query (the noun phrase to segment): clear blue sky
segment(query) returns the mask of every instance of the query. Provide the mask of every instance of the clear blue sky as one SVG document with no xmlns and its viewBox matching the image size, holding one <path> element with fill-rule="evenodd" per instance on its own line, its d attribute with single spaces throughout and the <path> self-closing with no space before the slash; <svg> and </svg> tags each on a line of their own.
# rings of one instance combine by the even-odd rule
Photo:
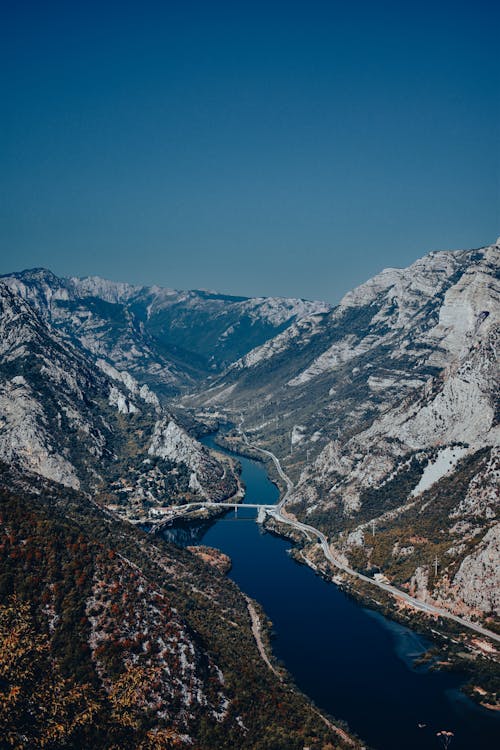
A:
<svg viewBox="0 0 500 750">
<path fill-rule="evenodd" d="M 1 91 L 0 186 L 0 272 L 43 265 L 62 275 L 98 274 L 109 278 L 183 288 L 200 287 L 247 295 L 289 295 L 337 301 L 341 294 L 387 265 L 404 266 L 431 249 L 475 247 L 493 241 L 500 232 L 500 94 L 499 53 L 500 4 L 496 2 L 404 2 L 234 1 L 125 2 L 3 2 L 0 36 Z"/>
</svg>

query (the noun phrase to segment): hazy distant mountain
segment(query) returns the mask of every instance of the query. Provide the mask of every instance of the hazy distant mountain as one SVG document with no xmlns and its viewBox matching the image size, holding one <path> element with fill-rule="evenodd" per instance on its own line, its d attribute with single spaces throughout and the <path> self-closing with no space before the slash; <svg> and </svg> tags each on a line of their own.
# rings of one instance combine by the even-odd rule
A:
<svg viewBox="0 0 500 750">
<path fill-rule="evenodd" d="M 293 299 L 233 297 L 205 291 L 179 291 L 157 287 L 142 287 L 109 281 L 97 277 L 60 279 L 47 269 L 33 269 L 0 277 L 15 293 L 30 302 L 42 316 L 86 350 L 106 360 L 119 369 L 125 369 L 143 382 L 148 382 L 169 395 L 211 373 L 218 373 L 251 349 L 265 342 L 294 322 L 314 312 L 326 311 L 331 307 L 325 303 Z"/>
<path fill-rule="evenodd" d="M 298 481 L 288 509 L 328 531 L 332 542 L 358 567 L 373 571 L 381 569 L 393 580 L 417 593 L 473 614 L 500 613 L 499 436 L 499 388 L 500 244 L 474 250 L 432 253 L 405 269 L 387 269 L 350 293 L 331 311 L 302 318 L 274 338 L 240 358 L 193 404 L 245 414 L 248 435 L 281 456 Z"/>
</svg>

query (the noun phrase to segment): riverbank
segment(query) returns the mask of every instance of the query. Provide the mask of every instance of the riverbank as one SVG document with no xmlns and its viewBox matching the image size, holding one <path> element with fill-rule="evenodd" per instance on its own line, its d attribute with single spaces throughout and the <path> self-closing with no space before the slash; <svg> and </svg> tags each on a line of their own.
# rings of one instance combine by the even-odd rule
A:
<svg viewBox="0 0 500 750">
<path fill-rule="evenodd" d="M 291 555 L 298 563 L 305 564 L 326 581 L 334 584 L 346 594 L 362 605 L 416 632 L 431 641 L 432 645 L 420 663 L 427 663 L 431 670 L 447 671 L 465 675 L 468 682 L 462 686 L 463 692 L 477 704 L 491 711 L 500 711 L 500 668 L 498 652 L 489 641 L 466 632 L 454 621 L 417 610 L 384 590 L 378 589 L 374 592 L 372 585 L 332 566 L 325 557 L 320 546 L 295 527 L 271 517 L 264 524 L 267 531 L 292 543 Z"/>
<path fill-rule="evenodd" d="M 284 490 L 275 514 L 266 520 L 265 526 L 269 531 L 290 540 L 301 549 L 292 553 L 297 561 L 306 564 L 325 579 L 334 583 L 361 603 L 394 620 L 417 631 L 431 640 L 442 657 L 433 661 L 432 668 L 453 671 L 466 675 L 470 682 L 463 687 L 465 693 L 478 704 L 491 711 L 498 711 L 500 707 L 500 656 L 497 646 L 500 641 L 499 636 L 483 627 L 466 621 L 434 606 L 423 603 L 385 582 L 374 580 L 348 567 L 346 561 L 333 557 L 327 540 L 320 530 L 311 527 L 288 514 L 285 509 L 286 500 L 294 485 L 282 468 L 279 460 L 271 451 L 252 445 L 243 429 L 243 417 L 238 428 L 240 440 L 233 436 L 232 445 L 239 443 L 247 450 L 253 449 L 269 460 L 267 465 L 273 467 Z M 378 592 L 372 592 L 375 585 Z"/>
<path fill-rule="evenodd" d="M 363 600 L 334 585 L 323 574 L 311 575 L 312 560 L 300 558 L 304 552 L 309 553 L 307 539 L 291 525 L 284 527 L 295 536 L 292 545 L 280 535 L 266 533 L 255 521 L 256 510 L 244 505 L 258 501 L 277 507 L 280 502 L 279 494 L 265 470 L 275 473 L 269 455 L 264 462 L 241 457 L 242 477 L 248 491 L 236 514 L 231 512 L 186 534 L 184 526 L 180 533 L 185 545 L 200 544 L 220 549 L 231 558 L 233 565 L 229 575 L 253 601 L 262 617 L 261 635 L 270 661 L 280 672 L 282 663 L 299 691 L 313 700 L 323 714 L 339 716 L 372 746 L 381 750 L 399 750 L 403 733 L 405 750 L 418 750 L 436 745 L 435 733 L 444 728 L 455 731 L 455 750 L 485 750 L 493 745 L 499 727 L 496 717 L 489 719 L 492 712 L 479 709 L 459 692 L 464 680 L 463 674 L 429 670 L 429 664 L 416 665 L 415 661 L 433 647 L 433 643 L 404 626 L 375 613 L 368 597 L 378 598 L 378 589 L 371 587 L 363 593 Z M 215 446 L 212 436 L 202 441 L 209 447 Z"/>
</svg>

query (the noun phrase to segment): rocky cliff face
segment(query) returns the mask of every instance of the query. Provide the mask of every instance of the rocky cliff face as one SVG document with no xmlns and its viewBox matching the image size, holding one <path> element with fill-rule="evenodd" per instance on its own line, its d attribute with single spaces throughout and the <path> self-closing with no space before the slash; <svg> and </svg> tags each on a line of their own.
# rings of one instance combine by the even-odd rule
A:
<svg viewBox="0 0 500 750">
<path fill-rule="evenodd" d="M 150 507 L 206 496 L 222 499 L 236 492 L 237 483 L 230 466 L 221 464 L 177 425 L 172 417 L 163 412 L 157 397 L 146 384 L 140 385 L 127 371 L 119 371 L 104 360 L 94 360 L 90 354 L 76 347 L 44 318 L 23 298 L 4 285 L 0 285 L 0 458 L 29 472 L 38 474 L 72 488 L 91 492 L 126 517 L 147 518 Z M 168 451 L 159 440 L 159 420 L 167 420 L 171 430 L 183 436 L 184 444 L 170 442 Z"/>
<path fill-rule="evenodd" d="M 67 485 L 77 487 L 89 467 L 84 466 L 86 457 L 98 460 L 102 458 L 105 449 L 107 428 L 97 424 L 93 406 L 93 399 L 104 398 L 109 394 L 109 386 L 103 379 L 96 377 L 89 362 L 78 352 L 72 349 L 55 331 L 51 331 L 28 303 L 0 284 L 0 339 L 1 343 L 0 380 L 2 407 L 2 420 L 0 432 L 0 449 L 2 458 Z"/>
<path fill-rule="evenodd" d="M 418 568 L 419 592 L 470 612 L 499 612 L 494 590 L 498 583 L 491 569 L 497 564 L 498 464 L 499 425 L 498 370 L 500 308 L 499 243 L 478 250 L 430 253 L 407 269 L 389 269 L 349 293 L 333 311 L 304 318 L 233 364 L 197 403 L 244 413 L 248 435 L 279 454 L 298 483 L 289 504 L 290 510 L 329 531 L 332 542 L 358 566 L 368 570 L 384 569 L 398 584 L 409 586 Z M 433 520 L 425 541 L 414 542 L 421 517 Z M 453 486 L 453 502 L 444 502 L 444 487 Z M 438 575 L 431 573 L 434 556 L 439 556 Z M 475 526 L 466 532 L 462 523 Z"/>
<path fill-rule="evenodd" d="M 171 418 L 167 417 L 157 421 L 155 425 L 150 446 L 148 451 L 149 455 L 183 464 L 189 470 L 189 489 L 204 498 L 211 501 L 224 500 L 235 491 L 234 480 L 229 464 L 223 465 L 217 460 L 197 441 L 193 438 Z"/>
</svg>

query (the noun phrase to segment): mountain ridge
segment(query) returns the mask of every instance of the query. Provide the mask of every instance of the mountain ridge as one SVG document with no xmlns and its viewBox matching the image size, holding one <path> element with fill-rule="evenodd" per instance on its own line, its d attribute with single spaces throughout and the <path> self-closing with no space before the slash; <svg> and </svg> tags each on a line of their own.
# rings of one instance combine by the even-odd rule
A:
<svg viewBox="0 0 500 750">
<path fill-rule="evenodd" d="M 85 350 L 106 360 L 115 367 L 128 370 L 142 383 L 156 386 L 160 394 L 171 396 L 222 369 L 252 346 L 262 343 L 296 320 L 313 311 L 326 311 L 331 307 L 326 303 L 288 298 L 245 298 L 195 290 L 181 291 L 166 288 L 137 286 L 103 279 L 99 277 L 60 278 L 46 269 L 37 268 L 0 276 L 1 281 L 36 307 L 40 314 Z"/>
<path fill-rule="evenodd" d="M 496 593 L 500 580 L 493 571 L 481 581 L 481 560 L 489 553 L 498 561 L 497 539 L 498 490 L 491 486 L 488 516 L 475 517 L 472 483 L 497 483 L 499 438 L 498 347 L 500 318 L 499 247 L 497 243 L 484 248 L 431 253 L 405 269 L 387 269 L 347 294 L 330 313 L 302 319 L 237 361 L 218 377 L 205 394 L 195 394 L 185 401 L 193 407 L 245 416 L 245 430 L 253 442 L 276 453 L 296 482 L 296 489 L 287 502 L 288 511 L 326 532 L 338 555 L 344 555 L 362 571 L 380 572 L 420 595 L 479 618 L 500 614 Z M 456 500 L 445 513 L 468 507 L 468 530 L 445 514 L 439 487 L 462 472 L 465 480 L 455 485 Z M 411 517 L 415 506 L 433 518 L 435 536 L 417 544 L 410 540 L 418 536 L 403 520 Z M 489 450 L 488 469 L 478 459 L 476 480 L 465 471 L 466 462 L 484 449 Z M 440 560 L 440 576 L 431 575 L 436 553 Z M 482 609 L 476 606 L 475 589 L 482 589 Z M 429 494 L 436 498 L 436 513 L 428 500 Z M 396 550 L 396 527 L 401 538 Z M 485 554 L 479 554 L 483 537 Z"/>
<path fill-rule="evenodd" d="M 149 748 L 167 730 L 181 747 L 201 737 L 200 746 L 223 748 L 223 731 L 230 731 L 227 747 L 303 748 L 305 724 L 316 739 L 310 745 L 319 748 L 326 731 L 315 723 L 315 714 L 278 680 L 256 651 L 249 627 L 247 601 L 191 555 L 145 536 L 140 528 L 177 505 L 242 497 L 235 461 L 205 448 L 195 438 L 224 421 L 234 425 L 224 437 L 228 446 L 250 450 L 237 426 L 241 424 L 250 443 L 275 454 L 294 485 L 286 495 L 282 511 L 322 531 L 334 557 L 365 575 L 387 581 L 416 598 L 500 632 L 500 414 L 498 353 L 500 340 L 500 244 L 477 249 L 431 253 L 405 269 L 387 269 L 345 295 L 337 307 L 272 298 L 243 299 L 196 291 L 179 293 L 87 278 L 77 283 L 40 268 L 0 277 L 0 488 L 6 512 L 0 515 L 0 548 L 7 574 L 0 576 L 0 589 L 7 597 L 20 592 L 37 618 L 15 626 L 39 629 L 57 655 L 57 674 L 79 643 L 83 649 L 74 662 L 102 692 L 87 703 L 104 707 L 113 724 L 105 731 L 123 733 L 123 722 L 137 722 L 136 734 L 122 746 Z M 246 694 L 231 633 L 240 627 L 250 654 L 249 676 L 257 703 L 262 699 L 259 684 L 298 708 L 303 726 L 278 717 L 270 739 L 238 707 Z M 331 577 L 322 552 L 313 540 L 299 539 L 296 556 Z M 138 679 L 139 715 L 120 704 L 119 714 L 112 697 Z M 14 600 L 0 611 L 0 627 L 13 622 Z M 49 572 L 49 584 L 39 601 L 34 583 Z M 180 710 L 170 714 L 158 704 L 170 695 Z M 170 651 L 158 627 L 176 635 Z M 157 647 L 148 647 L 151 632 L 158 636 Z M 353 585 L 335 571 L 337 583 Z M 484 653 L 497 657 L 486 642 Z"/>
</svg>

